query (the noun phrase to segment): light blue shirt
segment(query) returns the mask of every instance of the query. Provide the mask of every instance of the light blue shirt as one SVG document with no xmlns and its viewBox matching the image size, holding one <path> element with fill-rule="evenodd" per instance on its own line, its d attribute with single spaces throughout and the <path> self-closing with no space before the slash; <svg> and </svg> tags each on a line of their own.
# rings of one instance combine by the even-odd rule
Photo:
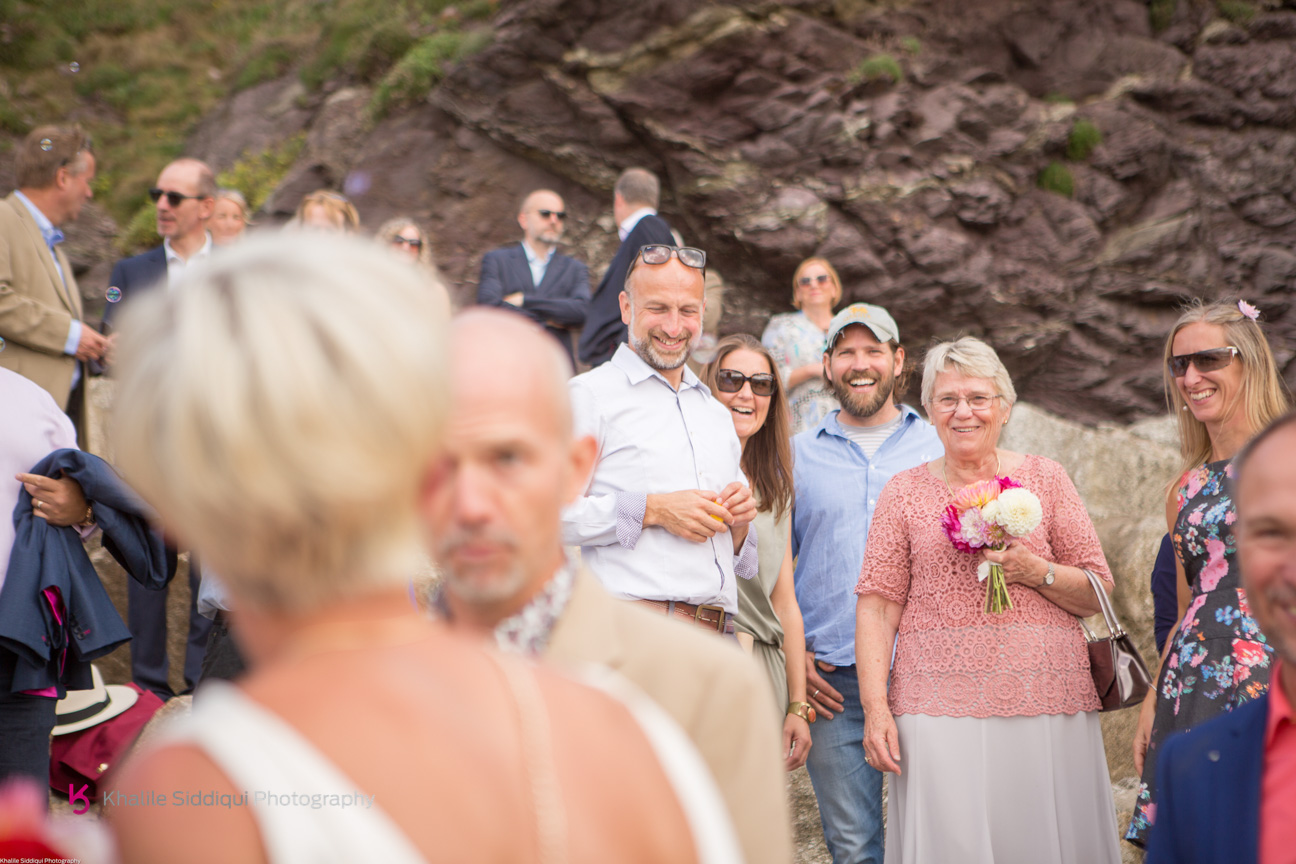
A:
<svg viewBox="0 0 1296 864">
<path fill-rule="evenodd" d="M 64 241 L 64 235 L 27 196 L 19 190 L 15 190 L 15 196 L 23 203 L 35 220 L 48 247 L 55 267 L 67 290 L 67 280 L 58 257 L 54 252 L 55 246 Z M 82 321 L 74 319 L 70 323 L 68 335 L 62 352 L 67 355 L 75 355 L 80 341 L 82 326 Z M 78 364 L 74 369 L 71 387 L 74 388 L 80 379 L 80 365 Z"/>
<path fill-rule="evenodd" d="M 681 538 L 660 527 L 642 527 L 647 495 L 697 489 L 718 492 L 733 481 L 748 485 L 740 467 L 741 449 L 729 413 L 711 394 L 710 390 L 686 367 L 678 391 L 623 342 L 609 362 L 569 381 L 575 433 L 596 438 L 600 457 L 585 494 L 562 512 L 563 545 L 581 545 L 583 562 L 614 596 L 722 606 L 730 615 L 738 612 L 736 578 L 751 578 L 757 571 L 756 530 L 751 525 L 739 555 L 734 554 L 732 534 L 722 532 L 701 543 Z"/>
<path fill-rule="evenodd" d="M 839 410 L 830 411 L 817 427 L 793 437 L 795 501 L 792 528 L 795 592 L 803 616 L 806 646 L 820 660 L 839 667 L 855 664 L 855 587 L 859 578 L 871 519 L 881 490 L 894 474 L 938 458 L 945 452 L 934 428 L 905 404 L 899 428 L 878 448 L 871 460 L 844 432 L 838 421 Z"/>
<path fill-rule="evenodd" d="M 548 265 L 552 259 L 555 249 L 551 248 L 545 258 L 540 258 L 524 240 L 521 244 L 530 269 L 534 286 L 539 287 L 547 270 Z"/>
</svg>

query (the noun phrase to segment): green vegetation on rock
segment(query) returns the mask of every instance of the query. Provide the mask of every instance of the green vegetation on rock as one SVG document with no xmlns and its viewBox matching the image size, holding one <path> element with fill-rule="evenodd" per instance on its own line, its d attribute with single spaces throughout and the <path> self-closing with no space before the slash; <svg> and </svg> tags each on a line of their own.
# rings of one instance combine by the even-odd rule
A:
<svg viewBox="0 0 1296 864">
<path fill-rule="evenodd" d="M 1066 151 L 1067 158 L 1073 161 L 1083 161 L 1087 159 L 1095 148 L 1101 144 L 1103 137 L 1097 126 L 1090 121 L 1083 119 L 1078 119 L 1074 124 L 1068 136 Z"/>
<path fill-rule="evenodd" d="M 1221 17 L 1235 24 L 1246 25 L 1253 19 L 1257 12 L 1256 6 L 1252 3 L 1245 0 L 1217 0 L 1216 7 Z"/>
<path fill-rule="evenodd" d="M 1073 197 L 1075 182 L 1071 171 L 1066 165 L 1060 162 L 1054 161 L 1044 168 L 1038 176 L 1037 181 L 1039 188 L 1062 195 L 1069 198 Z"/>
<path fill-rule="evenodd" d="M 244 195 L 252 212 L 258 211 L 300 155 L 305 143 L 305 134 L 299 134 L 287 140 L 277 147 L 267 149 L 255 154 L 245 153 L 229 170 L 218 174 L 217 181 L 219 186 L 236 189 Z"/>
<path fill-rule="evenodd" d="M 232 93 L 295 73 L 314 95 L 327 83 L 379 85 L 385 106 L 398 104 L 443 77 L 450 63 L 485 44 L 490 38 L 489 20 L 500 0 L 195 0 L 82 0 L 58 5 L 41 0 L 0 0 L 0 153 L 10 148 L 14 138 L 41 124 L 77 118 L 92 136 L 99 164 L 95 198 L 119 224 L 128 225 L 126 244 L 147 243 L 154 211 L 145 194 L 166 162 L 181 155 L 198 121 Z"/>
<path fill-rule="evenodd" d="M 1160 33 L 1170 26 L 1177 7 L 1177 0 L 1149 0 L 1149 24 L 1154 33 Z"/>
<path fill-rule="evenodd" d="M 373 95 L 370 110 L 375 118 L 382 118 L 395 106 L 412 102 L 423 96 L 444 77 L 446 64 L 478 52 L 489 43 L 490 35 L 482 31 L 465 32 L 457 30 L 445 30 L 424 38 L 410 48 L 380 82 Z"/>
<path fill-rule="evenodd" d="M 901 47 L 908 53 L 915 56 L 919 55 L 922 50 L 922 43 L 917 37 L 911 36 L 907 36 L 900 40 Z"/>
<path fill-rule="evenodd" d="M 892 55 L 883 53 L 873 55 L 863 60 L 853 69 L 847 73 L 847 80 L 852 86 L 865 81 L 871 82 L 885 78 L 896 84 L 904 79 L 904 73 L 900 64 Z"/>
</svg>

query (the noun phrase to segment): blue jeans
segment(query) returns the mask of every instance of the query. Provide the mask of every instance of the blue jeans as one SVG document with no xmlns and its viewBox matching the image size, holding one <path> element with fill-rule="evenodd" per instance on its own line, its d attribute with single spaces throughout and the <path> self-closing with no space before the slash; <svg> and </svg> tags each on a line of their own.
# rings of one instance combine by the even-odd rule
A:
<svg viewBox="0 0 1296 864">
<path fill-rule="evenodd" d="M 835 689 L 842 694 L 845 710 L 829 719 L 820 716 L 811 727 L 812 743 L 806 765 L 818 802 L 826 843 L 835 864 L 883 864 L 882 788 L 883 774 L 866 764 L 863 743 L 864 720 L 855 665 L 819 674 Z"/>
</svg>

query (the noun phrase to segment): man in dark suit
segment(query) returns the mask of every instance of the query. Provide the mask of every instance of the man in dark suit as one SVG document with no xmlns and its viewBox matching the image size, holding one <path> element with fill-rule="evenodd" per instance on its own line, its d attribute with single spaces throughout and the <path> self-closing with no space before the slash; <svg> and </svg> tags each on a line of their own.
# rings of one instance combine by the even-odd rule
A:
<svg viewBox="0 0 1296 864">
<path fill-rule="evenodd" d="M 483 259 L 478 290 L 478 303 L 520 311 L 541 325 L 561 343 L 575 364 L 571 332 L 584 324 L 590 299 L 588 270 L 585 264 L 555 251 L 565 229 L 566 214 L 562 199 L 551 190 L 536 190 L 526 197 L 517 217 L 524 234 L 522 242 L 487 252 Z"/>
<path fill-rule="evenodd" d="M 613 213 L 622 243 L 594 293 L 579 344 L 579 359 L 590 366 L 598 366 L 611 358 L 618 346 L 627 340 L 627 325 L 623 322 L 619 300 L 630 266 L 642 246 L 650 244 L 676 245 L 671 228 L 656 212 L 661 191 L 658 177 L 643 168 L 629 168 L 621 174 L 614 187 Z"/>
<path fill-rule="evenodd" d="M 1157 767 L 1159 802 L 1149 840 L 1147 864 L 1256 864 L 1296 861 L 1296 719 L 1292 707 L 1296 702 L 1296 413 L 1288 413 L 1259 434 L 1235 459 L 1236 534 L 1242 583 L 1251 612 L 1277 657 L 1267 694 L 1165 742 Z M 1245 667 L 1246 657 L 1239 657 L 1239 674 Z"/>
<path fill-rule="evenodd" d="M 156 186 L 148 192 L 156 204 L 157 233 L 164 239 L 162 245 L 141 254 L 118 261 L 110 275 L 109 303 L 104 316 L 105 325 L 110 326 L 116 308 L 141 292 L 176 283 L 188 267 L 210 255 L 213 244 L 205 226 L 214 209 L 216 186 L 214 174 L 208 165 L 196 159 L 182 158 L 167 165 L 159 176 Z M 174 694 L 169 682 L 166 605 L 168 592 L 148 589 L 128 579 L 128 624 L 133 637 L 131 648 L 132 679 L 165 700 Z M 185 689 L 191 689 L 200 680 L 202 661 L 213 622 L 197 613 L 197 599 L 201 573 L 196 561 L 191 559 L 189 571 L 190 596 L 189 623 L 184 669 Z"/>
</svg>

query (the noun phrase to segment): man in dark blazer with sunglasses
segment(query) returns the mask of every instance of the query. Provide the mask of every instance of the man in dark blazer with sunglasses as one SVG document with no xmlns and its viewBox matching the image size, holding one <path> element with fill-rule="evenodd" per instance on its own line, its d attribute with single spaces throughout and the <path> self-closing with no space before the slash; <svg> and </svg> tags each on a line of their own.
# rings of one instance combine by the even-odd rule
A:
<svg viewBox="0 0 1296 864">
<path fill-rule="evenodd" d="M 207 164 L 197 159 L 181 158 L 165 166 L 149 194 L 156 205 L 156 228 L 164 243 L 144 253 L 118 261 L 110 276 L 106 311 L 104 317 L 105 329 L 111 326 L 115 311 L 139 293 L 176 284 L 186 269 L 210 256 L 213 244 L 205 226 L 215 207 L 216 176 Z M 168 590 L 150 590 L 128 579 L 128 625 L 133 637 L 131 645 L 132 680 L 165 700 L 175 694 L 170 685 L 166 611 Z M 183 676 L 185 693 L 197 684 L 212 623 L 196 611 L 201 573 L 197 561 L 191 558 L 189 570 L 189 621 Z"/>
<path fill-rule="evenodd" d="M 185 268 L 207 257 L 213 246 L 206 225 L 215 207 L 216 178 L 208 165 L 196 159 L 182 158 L 167 165 L 160 174 L 156 186 L 148 191 L 156 206 L 156 228 L 163 241 L 161 245 L 138 255 L 120 260 L 115 265 L 109 280 L 108 304 L 104 316 L 105 325 L 110 326 L 116 310 L 131 297 L 142 291 L 177 280 Z"/>
<path fill-rule="evenodd" d="M 621 174 L 614 187 L 613 213 L 622 243 L 594 293 L 579 345 L 579 359 L 593 368 L 610 359 L 620 344 L 627 341 L 627 326 L 622 320 L 620 298 L 630 267 L 642 246 L 652 244 L 676 245 L 676 240 L 668 223 L 657 214 L 660 192 L 660 183 L 655 175 L 643 168 L 629 168 Z"/>
<path fill-rule="evenodd" d="M 556 251 L 564 231 L 567 216 L 562 198 L 548 189 L 532 191 L 524 200 L 517 219 L 524 235 L 521 242 L 486 253 L 483 258 L 477 298 L 479 304 L 519 311 L 541 325 L 558 340 L 575 366 L 572 331 L 578 329 L 585 323 L 590 297 L 588 270 L 585 264 Z"/>
</svg>

